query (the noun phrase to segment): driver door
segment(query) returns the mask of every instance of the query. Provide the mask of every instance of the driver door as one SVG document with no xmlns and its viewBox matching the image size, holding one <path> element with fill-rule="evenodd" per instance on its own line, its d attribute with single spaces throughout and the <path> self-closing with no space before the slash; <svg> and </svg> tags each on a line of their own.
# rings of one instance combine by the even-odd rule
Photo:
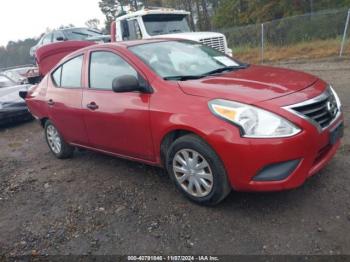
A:
<svg viewBox="0 0 350 262">
<path fill-rule="evenodd" d="M 153 145 L 151 137 L 149 112 L 150 94 L 138 92 L 116 93 L 112 91 L 112 82 L 116 77 L 126 75 L 132 75 L 138 78 L 138 72 L 127 62 L 122 57 L 115 53 L 108 50 L 90 52 L 87 79 L 88 87 L 84 89 L 83 94 L 82 106 L 84 111 L 84 118 L 90 143 L 94 148 L 112 153 L 134 158 L 153 161 L 154 157 Z"/>
</svg>

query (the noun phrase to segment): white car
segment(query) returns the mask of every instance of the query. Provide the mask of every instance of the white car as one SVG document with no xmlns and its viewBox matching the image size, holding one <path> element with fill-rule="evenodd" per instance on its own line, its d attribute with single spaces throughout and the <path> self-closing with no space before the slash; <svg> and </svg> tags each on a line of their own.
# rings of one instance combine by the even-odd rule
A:
<svg viewBox="0 0 350 262">
<path fill-rule="evenodd" d="M 99 31 L 87 28 L 82 28 L 74 27 L 72 28 L 66 28 L 52 31 L 52 32 L 43 35 L 40 39 L 37 44 L 30 49 L 30 54 L 33 58 L 37 49 L 42 46 L 53 43 L 63 41 L 73 40 L 77 41 L 87 41 L 106 42 L 110 42 L 110 35 L 104 35 Z"/>
</svg>

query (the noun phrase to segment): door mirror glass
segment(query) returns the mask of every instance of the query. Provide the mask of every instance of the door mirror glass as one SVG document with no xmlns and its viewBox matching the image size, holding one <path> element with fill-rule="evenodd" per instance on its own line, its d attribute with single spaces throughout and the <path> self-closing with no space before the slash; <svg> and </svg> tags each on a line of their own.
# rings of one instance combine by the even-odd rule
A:
<svg viewBox="0 0 350 262">
<path fill-rule="evenodd" d="M 131 75 L 124 75 L 114 79 L 112 83 L 112 89 L 113 91 L 118 93 L 127 92 L 141 91 L 141 88 L 138 80 L 135 76 Z"/>
</svg>

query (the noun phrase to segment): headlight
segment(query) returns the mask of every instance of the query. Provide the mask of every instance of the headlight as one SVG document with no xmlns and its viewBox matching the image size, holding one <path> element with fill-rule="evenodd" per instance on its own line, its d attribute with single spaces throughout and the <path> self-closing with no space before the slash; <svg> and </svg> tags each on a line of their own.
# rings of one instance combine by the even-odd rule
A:
<svg viewBox="0 0 350 262">
<path fill-rule="evenodd" d="M 244 137 L 257 138 L 267 138 L 290 137 L 300 132 L 301 130 L 289 121 L 275 114 L 259 108 L 252 106 L 236 102 L 220 99 L 209 101 L 209 108 L 215 115 L 228 121 L 238 126 L 241 130 Z"/>
<path fill-rule="evenodd" d="M 339 111 L 341 111 L 342 107 L 342 105 L 339 97 L 331 85 L 329 85 L 329 89 L 330 89 L 336 101 Z"/>
</svg>

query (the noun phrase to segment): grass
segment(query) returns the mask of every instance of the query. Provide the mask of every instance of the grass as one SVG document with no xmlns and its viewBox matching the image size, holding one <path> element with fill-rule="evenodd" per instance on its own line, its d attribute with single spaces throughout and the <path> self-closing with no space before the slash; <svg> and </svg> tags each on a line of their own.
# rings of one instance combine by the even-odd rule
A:
<svg viewBox="0 0 350 262">
<path fill-rule="evenodd" d="M 309 59 L 314 59 L 330 57 L 338 56 L 340 51 L 341 39 L 330 39 L 328 40 L 314 40 L 314 41 L 298 43 L 292 46 L 286 46 L 282 47 L 274 46 L 267 46 L 264 51 L 264 62 L 272 62 L 284 60 Z M 239 47 L 237 48 L 233 48 L 234 57 L 242 61 L 252 63 L 261 63 L 261 54 L 260 48 L 256 47 Z M 344 56 L 350 56 L 350 40 L 348 40 L 346 45 L 344 49 Z"/>
</svg>

